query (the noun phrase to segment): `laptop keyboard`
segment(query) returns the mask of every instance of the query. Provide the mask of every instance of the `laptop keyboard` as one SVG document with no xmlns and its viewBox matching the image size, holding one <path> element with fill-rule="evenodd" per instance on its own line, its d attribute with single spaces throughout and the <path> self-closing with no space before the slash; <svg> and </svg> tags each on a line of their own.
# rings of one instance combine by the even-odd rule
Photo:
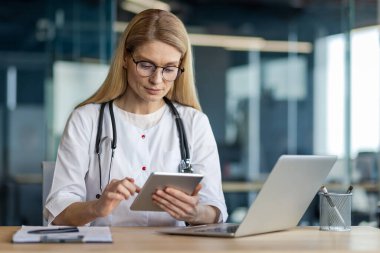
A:
<svg viewBox="0 0 380 253">
<path fill-rule="evenodd" d="M 239 225 L 231 225 L 233 226 L 219 227 L 211 228 L 199 229 L 195 231 L 197 232 L 208 232 L 225 233 L 235 233 Z"/>
</svg>

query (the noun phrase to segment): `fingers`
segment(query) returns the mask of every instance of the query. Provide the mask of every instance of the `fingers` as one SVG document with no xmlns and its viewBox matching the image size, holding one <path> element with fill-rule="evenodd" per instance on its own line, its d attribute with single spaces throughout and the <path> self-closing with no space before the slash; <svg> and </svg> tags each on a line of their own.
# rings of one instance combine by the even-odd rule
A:
<svg viewBox="0 0 380 253">
<path fill-rule="evenodd" d="M 192 194 L 192 196 L 194 196 L 198 195 L 199 191 L 201 190 L 202 186 L 201 184 L 198 184 L 195 188 Z"/>
<path fill-rule="evenodd" d="M 181 209 L 169 204 L 170 205 L 166 205 L 169 203 L 164 204 L 163 202 L 158 202 L 155 200 L 153 200 L 159 207 L 168 213 L 174 218 L 178 220 L 185 220 L 189 219 L 189 215 L 182 210 Z"/>
<path fill-rule="evenodd" d="M 126 177 L 124 178 L 132 183 L 136 182 L 135 181 L 134 179 L 129 177 Z"/>
<path fill-rule="evenodd" d="M 107 186 L 104 192 L 103 191 L 103 195 L 109 193 L 114 193 L 108 196 L 113 199 L 114 194 L 117 194 L 123 197 L 123 199 L 127 199 L 132 196 L 133 196 L 135 192 L 139 192 L 141 190 L 138 186 L 134 184 L 134 179 L 132 178 L 128 178 L 128 177 L 121 180 L 112 180 Z M 119 197 L 116 198 L 119 199 Z"/>
<path fill-rule="evenodd" d="M 94 202 L 94 208 L 95 212 L 98 217 L 102 217 L 106 216 L 112 212 L 112 210 L 118 206 L 120 202 L 127 199 L 132 196 L 136 192 L 140 192 L 140 187 L 134 184 L 134 178 L 125 178 L 121 180 L 112 179 L 106 187 L 101 195 L 100 199 Z"/>
<path fill-rule="evenodd" d="M 198 196 L 190 196 L 180 191 L 173 188 L 167 188 L 164 190 L 158 190 L 152 197 L 154 202 L 173 217 L 179 220 L 185 220 L 187 221 L 192 220 L 196 217 L 197 213 L 197 208 L 199 200 Z M 196 194 L 199 192 L 200 189 L 200 188 L 193 192 Z"/>
<path fill-rule="evenodd" d="M 135 192 L 139 193 L 141 191 L 141 187 L 140 187 L 135 184 L 134 185 L 135 180 L 132 178 L 127 177 L 124 179 L 126 179 L 132 183 L 133 183 L 134 187 L 135 185 Z"/>
<path fill-rule="evenodd" d="M 178 220 L 188 220 L 193 216 L 192 214 L 192 210 L 193 209 L 189 208 L 186 210 L 183 209 L 187 209 L 182 206 L 178 206 L 165 199 L 161 198 L 157 198 L 157 196 L 153 196 L 153 202 L 159 206 L 162 209 L 168 213 L 174 218 Z"/>
<path fill-rule="evenodd" d="M 200 190 L 201 186 L 202 185 L 198 184 L 195 189 L 191 196 L 179 190 L 172 188 L 168 187 L 161 191 L 162 193 L 166 193 L 165 194 L 161 196 L 166 198 L 170 201 L 175 201 L 173 202 L 178 203 L 178 201 L 190 204 L 196 204 L 198 203 L 194 203 L 198 201 L 198 193 Z"/>
</svg>

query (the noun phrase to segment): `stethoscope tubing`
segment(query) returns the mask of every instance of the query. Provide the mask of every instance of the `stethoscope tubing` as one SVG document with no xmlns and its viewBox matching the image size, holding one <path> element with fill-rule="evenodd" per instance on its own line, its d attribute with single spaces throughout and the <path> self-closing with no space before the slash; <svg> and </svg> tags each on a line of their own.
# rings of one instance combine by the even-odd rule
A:
<svg viewBox="0 0 380 253">
<path fill-rule="evenodd" d="M 117 133 L 114 113 L 113 108 L 113 100 L 102 103 L 100 109 L 98 121 L 97 133 L 96 138 L 96 144 L 95 151 L 98 157 L 99 175 L 100 193 L 102 192 L 102 175 L 101 160 L 100 156 L 102 151 L 100 147 L 101 140 L 102 136 L 103 122 L 105 106 L 108 104 L 109 111 L 111 120 L 112 132 L 112 141 L 111 145 L 112 153 L 110 164 L 109 173 L 109 177 L 115 150 L 117 146 Z M 179 166 L 179 172 L 189 173 L 193 173 L 192 167 L 190 163 L 190 154 L 186 134 L 184 128 L 183 122 L 177 110 L 172 103 L 168 98 L 164 97 L 163 99 L 170 109 L 175 118 L 176 126 L 178 131 L 179 137 L 181 158 L 181 162 Z M 97 199 L 100 199 L 100 194 L 95 194 Z"/>
</svg>

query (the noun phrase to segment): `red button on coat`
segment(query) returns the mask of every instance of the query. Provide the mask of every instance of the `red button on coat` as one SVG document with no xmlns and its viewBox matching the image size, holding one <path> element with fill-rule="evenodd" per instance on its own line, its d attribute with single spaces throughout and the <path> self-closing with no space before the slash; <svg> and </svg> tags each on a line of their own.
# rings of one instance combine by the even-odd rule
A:
<svg viewBox="0 0 380 253">
<path fill-rule="evenodd" d="M 141 137 L 143 139 L 145 139 L 145 134 L 142 134 Z"/>
<path fill-rule="evenodd" d="M 144 172 L 146 170 L 146 166 L 143 166 L 142 169 Z"/>
</svg>

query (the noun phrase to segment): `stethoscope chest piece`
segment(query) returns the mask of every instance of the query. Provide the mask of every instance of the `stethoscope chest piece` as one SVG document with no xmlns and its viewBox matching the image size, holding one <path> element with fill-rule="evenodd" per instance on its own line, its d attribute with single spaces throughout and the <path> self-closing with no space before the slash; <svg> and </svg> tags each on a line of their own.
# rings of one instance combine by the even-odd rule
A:
<svg viewBox="0 0 380 253">
<path fill-rule="evenodd" d="M 182 159 L 178 167 L 178 171 L 181 173 L 192 173 L 194 172 L 192 166 L 190 162 L 190 159 Z"/>
</svg>

